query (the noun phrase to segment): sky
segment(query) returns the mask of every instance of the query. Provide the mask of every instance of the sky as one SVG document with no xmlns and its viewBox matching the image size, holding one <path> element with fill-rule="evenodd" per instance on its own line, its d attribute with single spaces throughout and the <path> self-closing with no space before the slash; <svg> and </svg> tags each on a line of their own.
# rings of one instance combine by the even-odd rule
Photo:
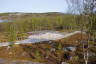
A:
<svg viewBox="0 0 96 64">
<path fill-rule="evenodd" d="M 9 12 L 26 12 L 37 13 L 50 12 L 62 12 L 66 13 L 67 11 L 67 5 L 66 0 L 0 0 L 0 13 Z"/>
</svg>

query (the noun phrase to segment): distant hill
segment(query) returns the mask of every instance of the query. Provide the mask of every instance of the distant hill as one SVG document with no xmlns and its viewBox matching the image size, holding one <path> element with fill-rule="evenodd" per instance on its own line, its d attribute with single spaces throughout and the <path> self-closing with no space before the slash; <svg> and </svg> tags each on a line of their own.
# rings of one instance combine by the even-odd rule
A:
<svg viewBox="0 0 96 64">
<path fill-rule="evenodd" d="M 28 13 L 16 12 L 9 12 L 7 13 L 0 13 L 0 19 L 19 19 L 17 18 L 21 19 L 19 18 L 32 17 L 46 17 L 57 16 L 61 16 L 70 15 L 72 14 L 67 14 L 59 12 L 53 12 L 41 13 Z"/>
</svg>

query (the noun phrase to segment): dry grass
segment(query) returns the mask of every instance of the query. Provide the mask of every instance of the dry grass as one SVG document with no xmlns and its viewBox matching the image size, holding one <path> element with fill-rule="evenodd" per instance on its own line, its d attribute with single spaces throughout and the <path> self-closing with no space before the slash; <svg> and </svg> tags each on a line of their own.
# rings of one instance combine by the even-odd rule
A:
<svg viewBox="0 0 96 64">
<path fill-rule="evenodd" d="M 81 36 L 81 34 L 77 33 L 79 34 L 76 34 L 67 38 L 62 39 L 58 40 L 53 41 L 55 42 L 63 44 L 61 45 L 65 44 L 63 45 L 67 44 L 72 45 L 76 45 L 80 44 L 81 39 L 82 40 L 86 40 L 87 39 L 87 35 L 85 35 L 85 34 Z"/>
</svg>

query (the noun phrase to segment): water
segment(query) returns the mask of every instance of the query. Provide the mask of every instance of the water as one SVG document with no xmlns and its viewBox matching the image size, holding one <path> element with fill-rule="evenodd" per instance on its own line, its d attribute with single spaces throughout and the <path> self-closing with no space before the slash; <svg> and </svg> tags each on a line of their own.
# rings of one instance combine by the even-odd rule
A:
<svg viewBox="0 0 96 64">
<path fill-rule="evenodd" d="M 4 22 L 6 20 L 0 20 L 0 22 Z"/>
<path fill-rule="evenodd" d="M 8 22 L 10 20 L 1 20 L 0 18 L 0 23 L 3 22 Z"/>
</svg>

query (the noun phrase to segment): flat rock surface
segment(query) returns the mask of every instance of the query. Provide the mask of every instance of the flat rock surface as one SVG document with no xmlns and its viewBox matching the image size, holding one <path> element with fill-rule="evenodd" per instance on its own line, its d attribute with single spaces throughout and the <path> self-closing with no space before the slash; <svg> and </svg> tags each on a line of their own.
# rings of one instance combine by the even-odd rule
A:
<svg viewBox="0 0 96 64">
<path fill-rule="evenodd" d="M 0 59 L 0 64 L 46 64 L 44 63 L 35 62 L 29 61 L 9 61 L 4 59 Z"/>
<path fill-rule="evenodd" d="M 66 38 L 75 34 L 80 33 L 81 33 L 81 31 L 77 31 L 70 33 L 64 33 L 55 31 L 53 32 L 45 32 L 32 35 L 30 35 L 27 39 L 19 41 L 17 41 L 13 44 L 25 44 L 32 43 L 36 43 L 44 41 L 56 40 L 64 38 Z M 2 42 L 4 43 L 0 43 L 0 47 L 5 46 L 7 46 L 11 44 L 10 42 Z"/>
</svg>

